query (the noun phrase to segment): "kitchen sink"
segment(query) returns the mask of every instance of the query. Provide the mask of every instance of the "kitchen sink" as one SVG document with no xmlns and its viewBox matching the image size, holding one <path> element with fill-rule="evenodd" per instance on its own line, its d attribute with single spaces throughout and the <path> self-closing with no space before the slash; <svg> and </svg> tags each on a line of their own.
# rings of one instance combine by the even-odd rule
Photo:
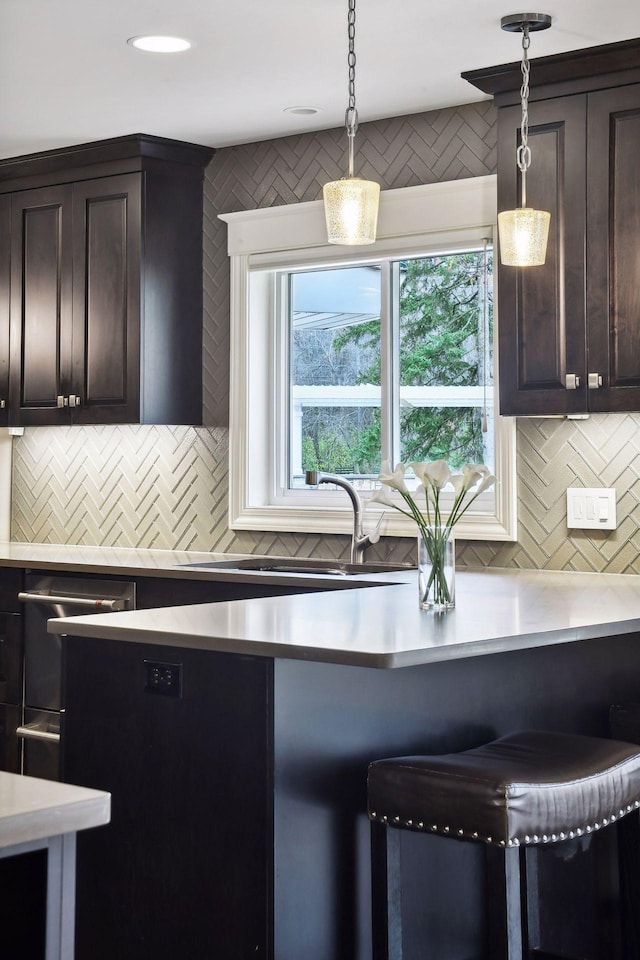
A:
<svg viewBox="0 0 640 960">
<path fill-rule="evenodd" d="M 236 560 L 209 561 L 181 564 L 180 566 L 195 569 L 215 569 L 235 571 L 331 575 L 336 576 L 354 576 L 370 574 L 390 573 L 415 569 L 411 564 L 354 563 L 316 559 L 283 558 L 256 557 Z"/>
</svg>

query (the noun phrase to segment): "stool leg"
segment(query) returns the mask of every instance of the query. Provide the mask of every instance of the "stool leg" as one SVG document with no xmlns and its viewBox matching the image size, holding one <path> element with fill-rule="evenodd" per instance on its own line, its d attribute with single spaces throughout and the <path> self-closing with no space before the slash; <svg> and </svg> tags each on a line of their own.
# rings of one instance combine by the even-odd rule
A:
<svg viewBox="0 0 640 960">
<path fill-rule="evenodd" d="M 619 860 L 622 943 L 622 960 L 638 960 L 640 956 L 640 813 L 634 812 L 619 821 L 617 827 L 618 852 Z"/>
<path fill-rule="evenodd" d="M 526 924 L 524 928 L 525 956 L 535 955 L 534 951 L 539 950 L 541 936 L 538 873 L 538 858 L 539 848 L 535 846 L 528 846 L 521 850 L 521 865 L 524 861 L 525 874 L 521 879 L 521 887 L 523 902 L 526 906 Z"/>
<path fill-rule="evenodd" d="M 487 888 L 489 956 L 494 960 L 529 960 L 527 908 L 526 865 L 524 848 L 514 847 L 505 849 L 489 846 L 486 851 L 487 871 Z"/>
<path fill-rule="evenodd" d="M 371 872 L 372 894 L 372 960 L 402 960 L 401 886 L 400 877 L 400 853 L 401 831 L 372 821 L 371 826 Z"/>
</svg>

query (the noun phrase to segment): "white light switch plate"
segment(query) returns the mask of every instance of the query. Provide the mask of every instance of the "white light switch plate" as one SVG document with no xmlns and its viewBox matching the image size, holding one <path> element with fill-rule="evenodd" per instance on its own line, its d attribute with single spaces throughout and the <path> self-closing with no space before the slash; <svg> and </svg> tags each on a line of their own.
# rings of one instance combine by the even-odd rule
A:
<svg viewBox="0 0 640 960">
<path fill-rule="evenodd" d="M 571 528 L 616 530 L 616 490 L 612 488 L 567 488 L 567 526 Z"/>
</svg>

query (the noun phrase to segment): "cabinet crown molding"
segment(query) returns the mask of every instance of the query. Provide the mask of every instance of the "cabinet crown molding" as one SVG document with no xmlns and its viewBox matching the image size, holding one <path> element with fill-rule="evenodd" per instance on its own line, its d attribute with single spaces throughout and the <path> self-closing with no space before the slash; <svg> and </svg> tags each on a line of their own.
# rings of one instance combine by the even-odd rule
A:
<svg viewBox="0 0 640 960">
<path fill-rule="evenodd" d="M 640 80 L 640 37 L 630 40 L 585 48 L 531 60 L 531 85 L 533 98 L 539 88 L 572 81 L 577 85 L 573 92 L 578 92 L 582 83 L 585 89 L 598 89 Z M 460 76 L 482 91 L 495 97 L 498 104 L 504 98 L 519 92 L 521 84 L 521 62 L 517 61 L 496 66 L 463 72 Z"/>
<path fill-rule="evenodd" d="M 0 160 L 0 193 L 37 186 L 43 186 L 64 181 L 96 177 L 111 173 L 137 172 L 159 162 L 182 167 L 185 174 L 202 178 L 204 169 L 215 154 L 214 148 L 141 133 L 129 135 L 63 147 L 22 156 Z"/>
</svg>

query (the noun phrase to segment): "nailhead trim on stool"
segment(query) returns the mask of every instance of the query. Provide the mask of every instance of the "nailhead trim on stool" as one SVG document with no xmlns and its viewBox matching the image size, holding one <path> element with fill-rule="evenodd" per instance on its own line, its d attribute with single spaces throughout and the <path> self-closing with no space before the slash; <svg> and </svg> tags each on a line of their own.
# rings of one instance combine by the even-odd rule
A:
<svg viewBox="0 0 640 960">
<path fill-rule="evenodd" d="M 463 839 L 484 842 L 489 844 L 496 843 L 500 846 L 515 847 L 521 845 L 536 845 L 560 842 L 587 834 L 605 827 L 634 810 L 640 808 L 640 800 L 636 800 L 624 808 L 603 818 L 601 822 L 596 822 L 549 835 L 525 835 L 522 840 L 516 837 L 505 840 L 495 841 L 491 836 L 480 836 L 476 830 L 471 832 L 446 826 L 430 825 L 420 821 L 415 823 L 412 819 L 404 820 L 397 816 L 380 815 L 375 811 L 369 811 L 369 818 L 387 825 L 420 831 L 426 830 L 443 835 L 454 835 Z"/>
</svg>

